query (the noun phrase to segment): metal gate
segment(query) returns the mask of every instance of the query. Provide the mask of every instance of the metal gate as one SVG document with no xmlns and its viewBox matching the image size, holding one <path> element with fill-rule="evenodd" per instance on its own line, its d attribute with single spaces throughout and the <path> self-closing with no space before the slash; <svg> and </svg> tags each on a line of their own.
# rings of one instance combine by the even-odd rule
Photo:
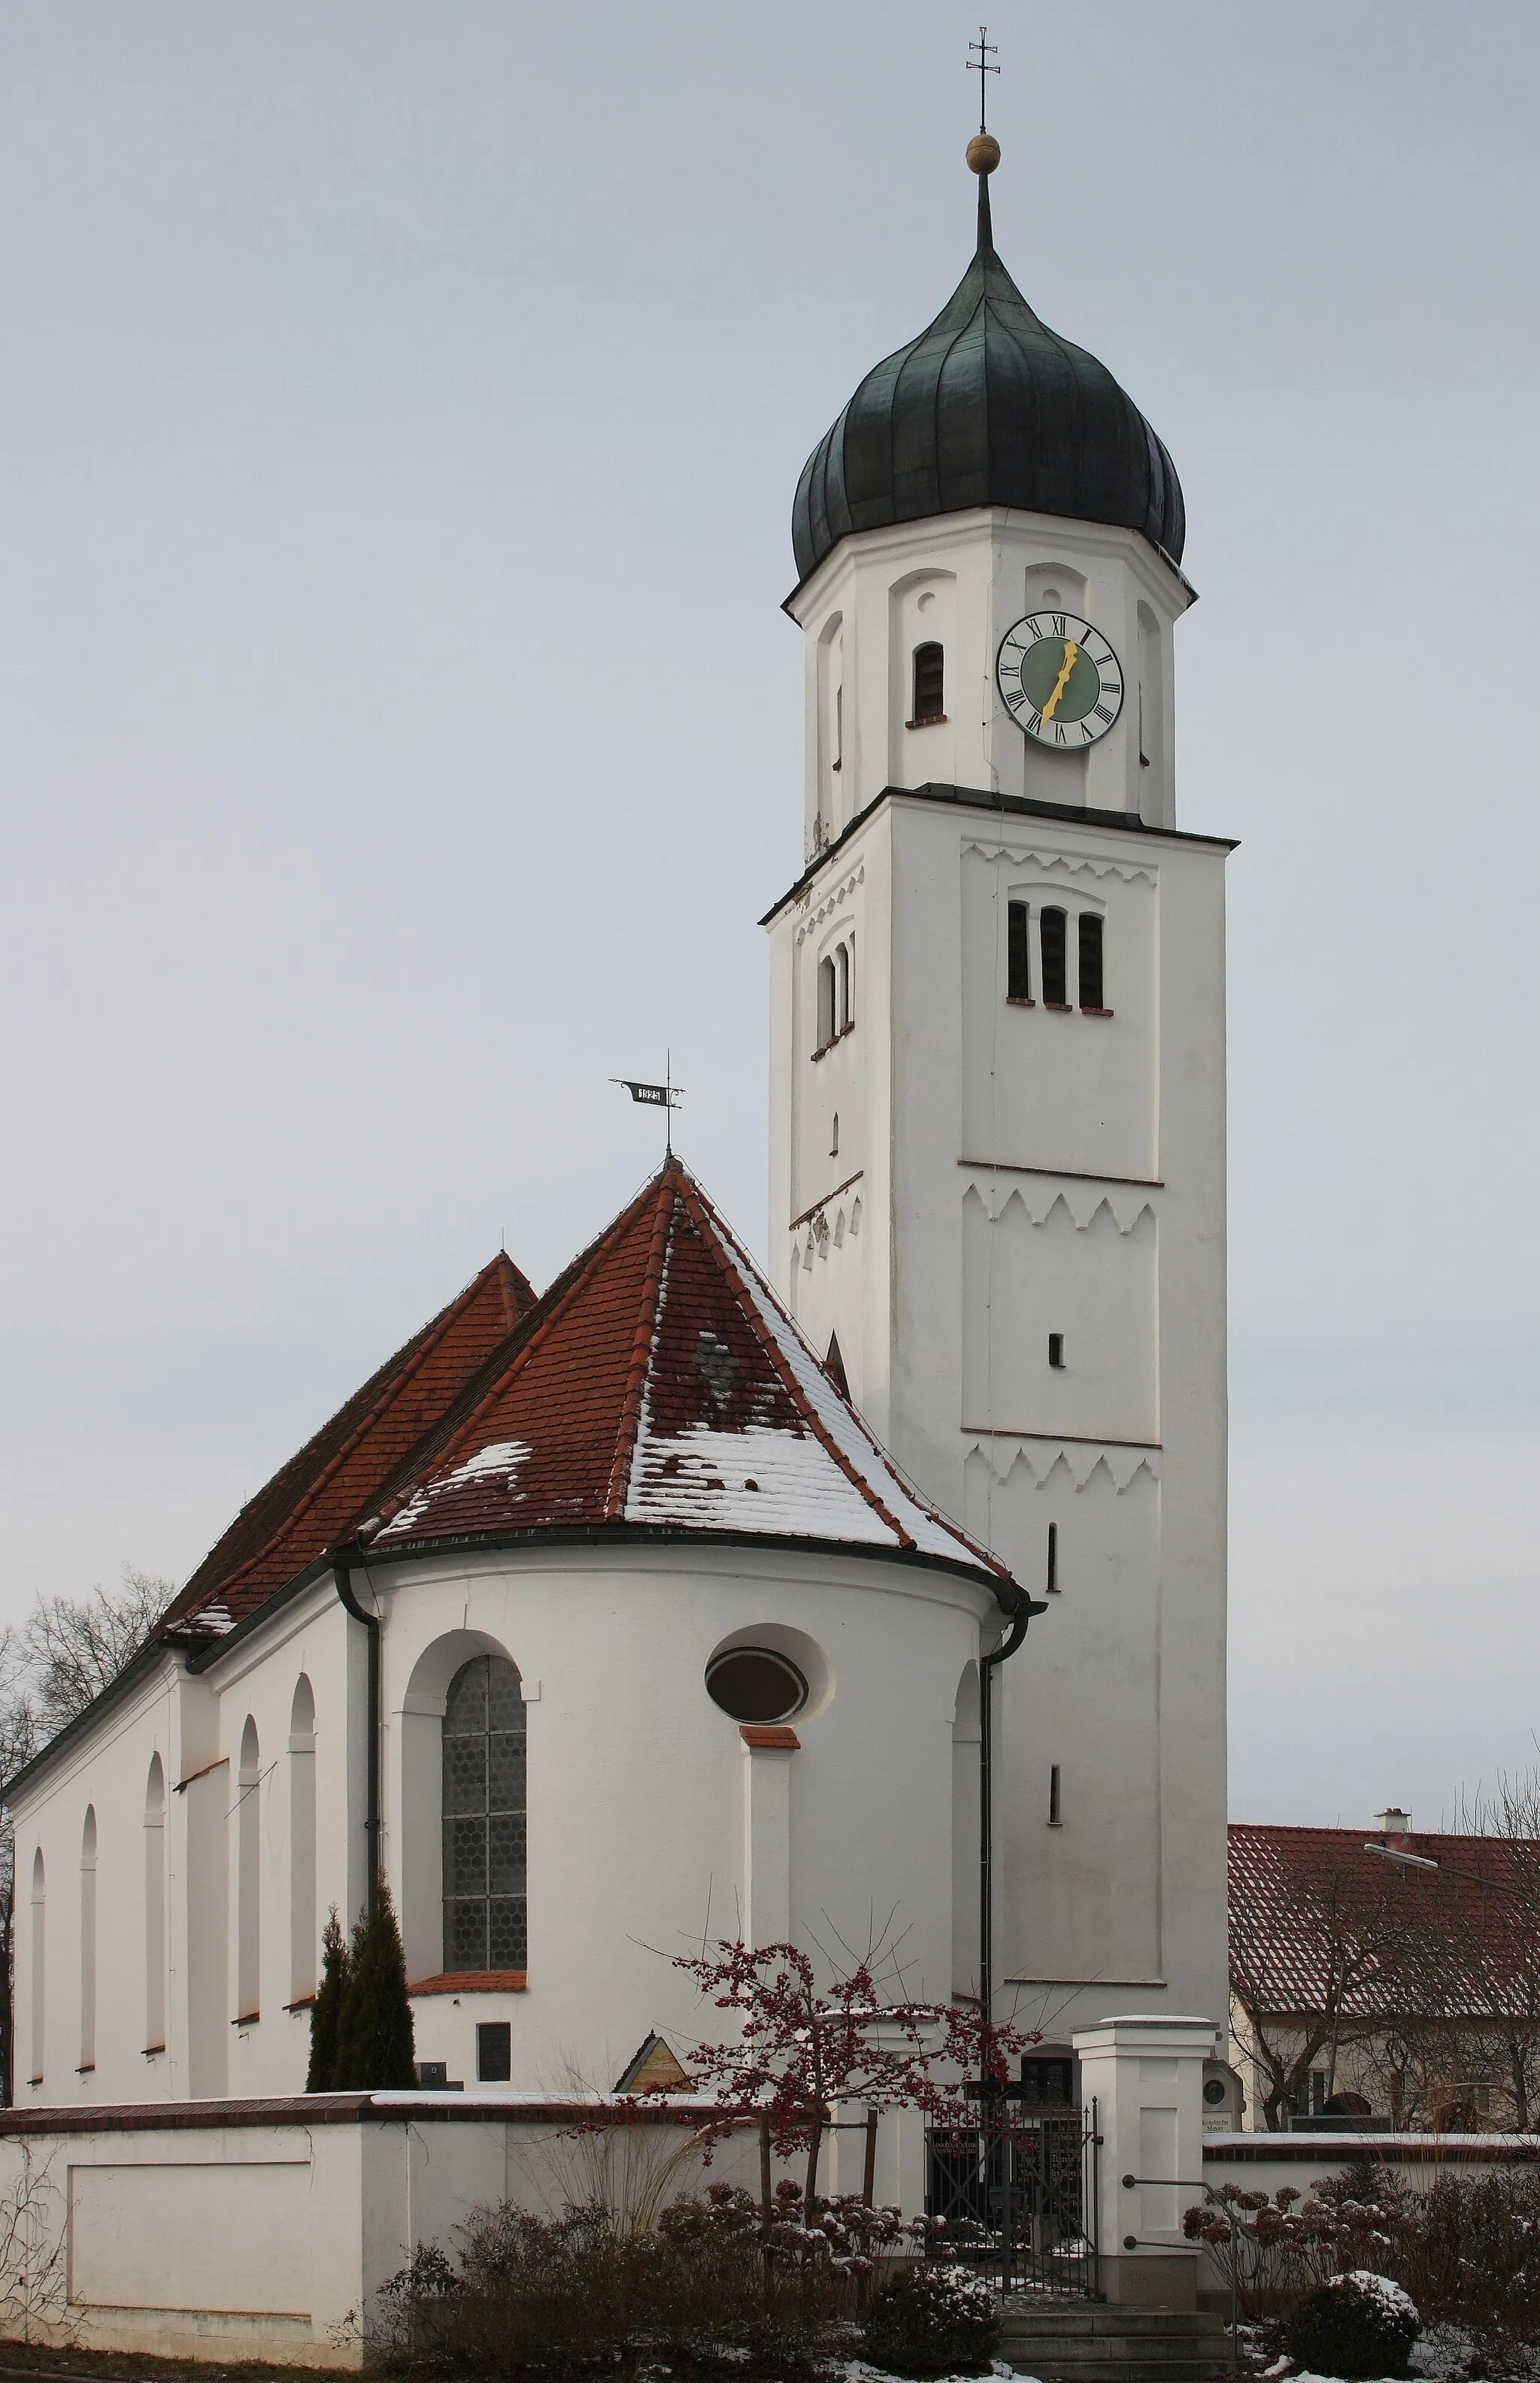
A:
<svg viewBox="0 0 1540 2383">
<path fill-rule="evenodd" d="M 929 2131 L 927 2214 L 945 2226 L 931 2244 L 932 2255 L 968 2262 L 993 2275 L 1002 2290 L 1047 2297 L 1095 2299 L 1100 2297 L 1096 2232 L 1098 2142 L 1095 2101 L 1086 2108 L 993 2116 L 979 2127 Z"/>
</svg>

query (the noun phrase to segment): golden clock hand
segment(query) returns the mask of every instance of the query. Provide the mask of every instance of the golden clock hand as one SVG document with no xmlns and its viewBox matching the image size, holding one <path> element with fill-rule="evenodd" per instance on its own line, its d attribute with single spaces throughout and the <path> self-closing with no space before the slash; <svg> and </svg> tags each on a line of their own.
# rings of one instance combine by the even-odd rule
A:
<svg viewBox="0 0 1540 2383">
<path fill-rule="evenodd" d="M 1042 708 L 1041 716 L 1044 722 L 1051 720 L 1066 689 L 1078 656 L 1079 648 L 1075 641 L 1066 639 L 1065 643 L 1065 658 L 1056 684 Z"/>
</svg>

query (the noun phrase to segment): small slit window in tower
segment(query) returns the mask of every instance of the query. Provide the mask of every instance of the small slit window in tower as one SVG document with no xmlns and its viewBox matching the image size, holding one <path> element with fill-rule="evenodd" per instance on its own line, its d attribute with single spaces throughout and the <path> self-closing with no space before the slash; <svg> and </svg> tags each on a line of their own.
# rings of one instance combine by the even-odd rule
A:
<svg viewBox="0 0 1540 2383">
<path fill-rule="evenodd" d="M 836 977 L 832 957 L 826 957 L 819 962 L 818 982 L 818 997 L 817 1046 L 820 1051 L 832 1041 L 835 1032 L 836 999 Z"/>
<path fill-rule="evenodd" d="M 848 945 L 843 942 L 836 948 L 834 955 L 835 977 L 834 1030 L 836 1033 L 844 1032 L 852 1023 L 851 955 Z"/>
<path fill-rule="evenodd" d="M 832 1126 L 831 1156 L 838 1155 L 840 1144 L 840 1124 L 838 1112 L 833 1112 Z"/>
<path fill-rule="evenodd" d="M 1048 1363 L 1052 1369 L 1065 1369 L 1064 1345 L 1065 1337 L 1062 1333 L 1053 1332 L 1048 1335 Z"/>
<path fill-rule="evenodd" d="M 944 717 L 944 660 L 942 645 L 930 640 L 915 648 L 913 657 L 913 706 L 910 725 L 918 726 L 942 721 Z"/>
<path fill-rule="evenodd" d="M 1054 1827 L 1062 1825 L 1061 1771 L 1059 1764 L 1053 1764 L 1050 1771 L 1049 1804 L 1048 1825 Z"/>
<path fill-rule="evenodd" d="M 836 687 L 834 700 L 833 771 L 840 772 L 843 767 L 843 683 Z"/>
<path fill-rule="evenodd" d="M 1082 1010 L 1101 1011 L 1103 1006 L 1103 920 L 1098 913 L 1081 912 L 1078 921 L 1078 992 Z"/>
<path fill-rule="evenodd" d="M 1025 902 L 1012 901 L 1007 904 L 1007 996 L 1009 1000 L 1025 1002 L 1030 999 L 1030 982 L 1029 909 Z"/>
<path fill-rule="evenodd" d="M 1058 1594 L 1058 1525 L 1051 1522 L 1048 1525 L 1047 1542 L 1046 1589 L 1049 1594 Z"/>
<path fill-rule="evenodd" d="M 1046 1006 L 1063 1007 L 1067 1006 L 1066 962 L 1066 913 L 1060 908 L 1046 908 L 1041 915 L 1041 997 Z"/>
</svg>

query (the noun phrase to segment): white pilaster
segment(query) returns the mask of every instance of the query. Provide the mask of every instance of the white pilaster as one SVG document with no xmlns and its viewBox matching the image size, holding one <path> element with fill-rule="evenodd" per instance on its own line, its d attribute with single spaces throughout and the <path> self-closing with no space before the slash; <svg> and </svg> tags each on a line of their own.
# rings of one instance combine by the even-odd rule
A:
<svg viewBox="0 0 1540 2383">
<path fill-rule="evenodd" d="M 746 1725 L 742 1727 L 744 1813 L 743 1941 L 754 1947 L 791 1942 L 791 1772 L 793 1757 L 799 1751 L 799 1739 L 790 1728 Z"/>
</svg>

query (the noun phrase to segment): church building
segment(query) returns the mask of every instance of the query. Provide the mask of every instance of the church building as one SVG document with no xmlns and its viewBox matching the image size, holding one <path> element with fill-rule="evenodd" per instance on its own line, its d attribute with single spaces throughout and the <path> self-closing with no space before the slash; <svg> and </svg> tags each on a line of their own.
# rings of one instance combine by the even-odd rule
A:
<svg viewBox="0 0 1540 2383">
<path fill-rule="evenodd" d="M 239 1514 L 120 1679 L 8 1786 L 16 1831 L 16 2096 L 24 2110 L 302 2093 L 322 1926 L 388 1880 L 400 1920 L 420 2059 L 430 2078 L 511 2094 L 619 2084 L 650 2040 L 663 2075 L 710 2026 L 671 1957 L 707 1939 L 858 1947 L 901 1935 L 905 1992 L 933 2001 L 990 1992 L 995 2015 L 1043 2029 L 1043 2091 L 1075 2095 L 1070 2034 L 1122 2011 L 1225 2019 L 1225 842 L 1177 828 L 1173 632 L 1189 604 L 1182 496 L 1170 457 L 1107 368 L 1040 321 L 993 249 L 988 136 L 969 145 L 979 200 L 977 253 L 936 320 L 868 375 L 808 459 L 793 507 L 796 585 L 784 608 L 806 640 L 805 870 L 765 916 L 771 954 L 769 1255 L 764 1270 L 673 1156 L 541 1296 L 501 1253 L 376 1374 Z M 993 1795 L 980 1814 L 980 1735 L 988 1720 Z"/>
</svg>

